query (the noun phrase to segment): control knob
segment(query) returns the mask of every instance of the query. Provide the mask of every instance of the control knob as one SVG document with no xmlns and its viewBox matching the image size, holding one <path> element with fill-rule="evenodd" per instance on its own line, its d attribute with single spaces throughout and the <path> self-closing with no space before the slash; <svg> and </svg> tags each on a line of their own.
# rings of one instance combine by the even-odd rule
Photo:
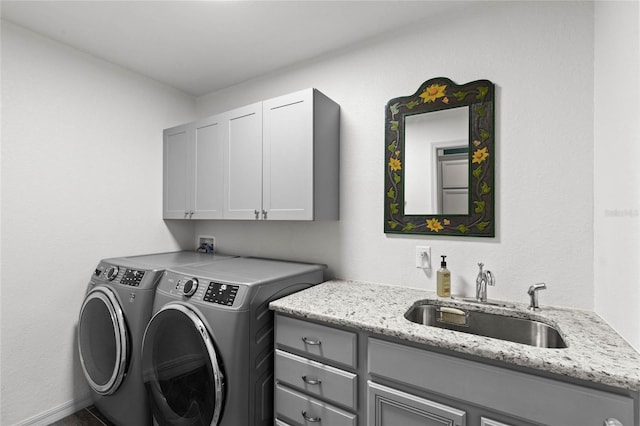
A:
<svg viewBox="0 0 640 426">
<path fill-rule="evenodd" d="M 107 268 L 106 273 L 106 279 L 109 281 L 113 281 L 117 276 L 119 272 L 119 268 L 116 266 L 111 266 Z"/>
<path fill-rule="evenodd" d="M 194 295 L 198 287 L 198 281 L 195 277 L 186 281 L 183 288 L 183 292 L 184 296 L 189 297 L 190 297 Z"/>
</svg>

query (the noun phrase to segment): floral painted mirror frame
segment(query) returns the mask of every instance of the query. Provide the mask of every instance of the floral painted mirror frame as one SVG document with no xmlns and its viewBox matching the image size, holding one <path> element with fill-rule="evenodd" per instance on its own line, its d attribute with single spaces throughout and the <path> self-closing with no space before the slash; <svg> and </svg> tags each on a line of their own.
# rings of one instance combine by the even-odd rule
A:
<svg viewBox="0 0 640 426">
<path fill-rule="evenodd" d="M 385 115 L 385 178 L 384 233 L 486 237 L 495 237 L 495 177 L 494 164 L 495 152 L 494 129 L 494 84 L 487 80 L 479 80 L 458 86 L 449 79 L 441 77 L 428 80 L 422 84 L 413 95 L 391 99 L 386 106 Z M 469 207 L 468 214 L 416 214 L 408 215 L 404 213 L 405 197 L 404 188 L 405 118 L 409 116 L 465 106 L 469 106 Z"/>
</svg>

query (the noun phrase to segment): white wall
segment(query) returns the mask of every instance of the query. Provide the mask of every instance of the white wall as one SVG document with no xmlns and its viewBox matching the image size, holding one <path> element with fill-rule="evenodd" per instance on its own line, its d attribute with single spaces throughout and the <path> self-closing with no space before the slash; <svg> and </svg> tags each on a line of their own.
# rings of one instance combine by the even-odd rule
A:
<svg viewBox="0 0 640 426">
<path fill-rule="evenodd" d="M 596 3 L 595 10 L 595 167 L 594 239 L 595 243 L 595 310 L 640 352 L 640 225 L 640 169 L 637 164 L 640 157 L 640 44 L 640 8 L 638 2 L 620 2 L 616 3 Z"/>
<path fill-rule="evenodd" d="M 543 280 L 549 287 L 540 297 L 542 303 L 593 309 L 593 5 L 585 2 L 479 2 L 475 6 L 448 16 L 442 16 L 358 47 L 199 98 L 197 111 L 200 117 L 307 87 L 316 87 L 341 105 L 341 218 L 339 222 L 313 223 L 239 222 L 206 221 L 196 224 L 196 234 L 214 234 L 221 251 L 296 259 L 328 263 L 330 276 L 431 289 L 435 289 L 435 272 L 427 275 L 414 267 L 415 245 L 431 245 L 434 259 L 447 254 L 454 293 L 472 294 L 479 261 L 495 273 L 498 286 L 489 289 L 489 297 L 527 302 L 526 288 Z M 491 239 L 409 236 L 390 236 L 383 234 L 384 106 L 390 98 L 413 93 L 424 80 L 442 75 L 460 83 L 486 78 L 496 83 L 497 171 L 497 238 Z"/>
<path fill-rule="evenodd" d="M 89 276 L 100 258 L 178 249 L 187 240 L 190 245 L 193 231 L 191 224 L 172 223 L 167 227 L 161 218 L 162 166 L 162 129 L 195 118 L 195 99 L 158 83 L 46 39 L 3 21 L 2 26 L 2 267 L 2 411 L 0 425 L 11 425 L 49 410 L 63 409 L 72 401 L 81 400 L 88 392 L 80 367 L 75 341 L 75 325 Z"/>
</svg>

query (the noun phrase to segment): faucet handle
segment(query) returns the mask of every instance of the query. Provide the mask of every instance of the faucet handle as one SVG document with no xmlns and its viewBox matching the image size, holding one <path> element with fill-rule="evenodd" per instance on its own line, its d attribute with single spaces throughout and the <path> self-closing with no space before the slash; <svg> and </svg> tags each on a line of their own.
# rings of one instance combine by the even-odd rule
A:
<svg viewBox="0 0 640 426">
<path fill-rule="evenodd" d="M 495 279 L 491 271 L 490 270 L 486 270 L 486 276 L 487 284 L 491 286 L 495 286 Z"/>
<path fill-rule="evenodd" d="M 529 309 L 534 311 L 539 309 L 538 296 L 538 290 L 542 290 L 547 288 L 545 283 L 536 283 L 538 284 L 531 285 L 528 290 L 527 292 L 530 297 L 530 302 Z"/>
</svg>

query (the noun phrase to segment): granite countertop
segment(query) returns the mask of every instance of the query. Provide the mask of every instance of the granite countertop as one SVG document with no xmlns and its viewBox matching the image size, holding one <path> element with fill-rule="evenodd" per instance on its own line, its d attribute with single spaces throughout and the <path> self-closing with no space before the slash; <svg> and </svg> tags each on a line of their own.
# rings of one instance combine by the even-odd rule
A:
<svg viewBox="0 0 640 426">
<path fill-rule="evenodd" d="M 488 311 L 510 316 L 532 315 L 536 319 L 559 328 L 568 347 L 563 349 L 541 348 L 412 323 L 404 318 L 404 313 L 417 301 L 436 300 L 444 305 L 465 303 L 457 300 L 438 298 L 433 292 L 417 289 L 380 284 L 338 280 L 332 280 L 272 302 L 269 307 L 274 311 L 396 338 L 539 370 L 634 391 L 640 390 L 640 354 L 636 351 L 596 314 L 590 311 L 541 305 L 542 310 L 531 313 L 525 304 L 513 304 L 516 308 L 502 308 L 471 303 L 465 304 L 465 309 Z"/>
</svg>

